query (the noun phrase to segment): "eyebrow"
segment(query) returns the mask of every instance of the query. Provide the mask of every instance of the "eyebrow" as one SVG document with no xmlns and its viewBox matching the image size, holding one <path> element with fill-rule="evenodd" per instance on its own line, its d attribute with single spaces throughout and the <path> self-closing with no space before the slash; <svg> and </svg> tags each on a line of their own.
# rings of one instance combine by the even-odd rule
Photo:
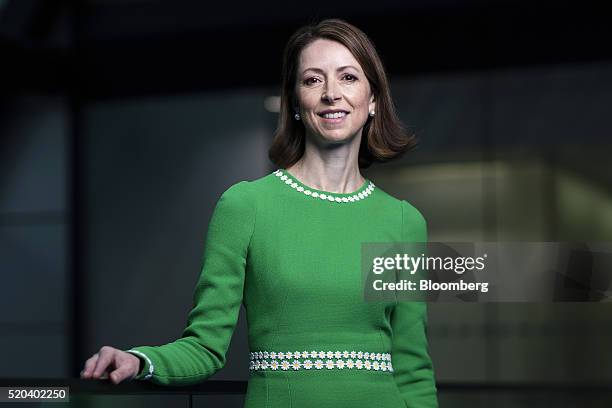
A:
<svg viewBox="0 0 612 408">
<path fill-rule="evenodd" d="M 351 68 L 359 72 L 359 68 L 358 70 L 355 66 L 349 65 L 338 67 L 336 71 L 342 71 L 348 68 Z M 305 72 L 309 71 L 313 71 L 322 73 L 324 72 L 323 70 L 318 68 L 311 67 L 304 70 L 303 69 L 302 76 Z"/>
</svg>

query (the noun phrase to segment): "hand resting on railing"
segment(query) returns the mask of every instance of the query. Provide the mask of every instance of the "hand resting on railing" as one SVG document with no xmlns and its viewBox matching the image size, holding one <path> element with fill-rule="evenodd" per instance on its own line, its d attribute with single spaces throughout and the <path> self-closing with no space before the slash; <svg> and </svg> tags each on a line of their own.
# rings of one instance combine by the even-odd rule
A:
<svg viewBox="0 0 612 408">
<path fill-rule="evenodd" d="M 102 346 L 100 350 L 87 360 L 80 376 L 83 379 L 110 379 L 114 384 L 118 384 L 123 381 L 131 381 L 142 369 L 141 360 L 133 354 L 108 346 Z"/>
</svg>

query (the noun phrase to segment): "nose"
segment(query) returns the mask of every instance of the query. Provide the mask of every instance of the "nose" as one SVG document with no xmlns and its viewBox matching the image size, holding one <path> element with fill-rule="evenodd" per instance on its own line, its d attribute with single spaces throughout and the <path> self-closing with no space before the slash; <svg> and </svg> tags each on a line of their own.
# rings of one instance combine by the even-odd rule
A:
<svg viewBox="0 0 612 408">
<path fill-rule="evenodd" d="M 330 103 L 340 99 L 340 93 L 337 89 L 335 83 L 332 82 L 334 81 L 328 81 L 326 86 L 322 95 L 322 99 L 327 102 Z"/>
</svg>

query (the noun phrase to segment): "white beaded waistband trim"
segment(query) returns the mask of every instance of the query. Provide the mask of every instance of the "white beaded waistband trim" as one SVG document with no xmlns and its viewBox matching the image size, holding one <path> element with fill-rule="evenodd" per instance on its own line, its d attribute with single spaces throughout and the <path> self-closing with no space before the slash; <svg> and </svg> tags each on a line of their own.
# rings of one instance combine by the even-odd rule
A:
<svg viewBox="0 0 612 408">
<path fill-rule="evenodd" d="M 346 369 L 369 370 L 387 372 L 393 372 L 390 353 L 369 352 L 355 351 L 312 351 L 292 352 L 256 351 L 250 353 L 250 361 L 249 368 L 251 371 L 274 370 L 281 370 L 342 369 Z"/>
</svg>

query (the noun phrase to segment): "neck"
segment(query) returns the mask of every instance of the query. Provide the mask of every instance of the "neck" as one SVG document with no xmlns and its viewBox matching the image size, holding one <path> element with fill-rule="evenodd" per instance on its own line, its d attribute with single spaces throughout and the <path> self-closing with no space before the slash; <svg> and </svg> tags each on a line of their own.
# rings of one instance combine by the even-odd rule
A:
<svg viewBox="0 0 612 408">
<path fill-rule="evenodd" d="M 304 154 L 300 160 L 286 169 L 302 182 L 316 189 L 340 194 L 349 193 L 358 190 L 366 180 L 361 174 L 358 164 L 358 155 L 361 137 L 354 137 L 350 142 L 341 144 L 323 146 L 319 146 L 312 142 L 307 136 Z"/>
</svg>

